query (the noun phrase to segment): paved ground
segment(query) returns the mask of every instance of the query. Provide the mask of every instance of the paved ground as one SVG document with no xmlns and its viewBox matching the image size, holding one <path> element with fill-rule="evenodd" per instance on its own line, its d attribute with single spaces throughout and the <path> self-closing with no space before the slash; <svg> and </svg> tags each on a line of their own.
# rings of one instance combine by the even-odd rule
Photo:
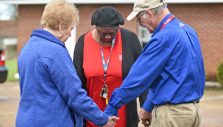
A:
<svg viewBox="0 0 223 127">
<path fill-rule="evenodd" d="M 18 83 L 6 83 L 4 84 L 0 84 L 0 127 L 16 127 L 14 126 L 16 114 L 19 100 L 19 88 Z"/>
<path fill-rule="evenodd" d="M 223 127 L 223 90 L 211 89 L 209 89 L 205 91 L 205 95 L 200 104 L 201 105 L 202 123 L 201 127 Z M 15 127 L 14 122 L 15 124 L 15 120 L 19 99 L 19 87 L 17 82 L 13 82 L 15 83 L 10 83 L 0 84 L 0 127 Z"/>
</svg>

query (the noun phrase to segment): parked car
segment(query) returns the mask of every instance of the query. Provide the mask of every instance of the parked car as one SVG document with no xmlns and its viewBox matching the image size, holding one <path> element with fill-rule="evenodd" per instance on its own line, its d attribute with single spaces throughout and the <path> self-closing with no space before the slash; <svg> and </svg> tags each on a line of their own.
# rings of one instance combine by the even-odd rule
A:
<svg viewBox="0 0 223 127">
<path fill-rule="evenodd" d="M 7 78 L 8 70 L 6 66 L 5 65 L 5 53 L 3 49 L 0 49 L 0 83 L 4 83 L 5 82 Z"/>
</svg>

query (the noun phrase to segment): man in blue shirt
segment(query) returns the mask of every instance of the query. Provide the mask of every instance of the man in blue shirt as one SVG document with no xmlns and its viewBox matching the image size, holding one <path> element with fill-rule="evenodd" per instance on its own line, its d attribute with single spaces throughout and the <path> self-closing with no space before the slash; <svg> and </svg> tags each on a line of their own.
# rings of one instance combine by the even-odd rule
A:
<svg viewBox="0 0 223 127">
<path fill-rule="evenodd" d="M 178 19 L 168 11 L 167 4 L 162 0 L 139 0 L 134 5 L 133 11 L 127 18 L 128 21 L 136 17 L 139 24 L 148 29 L 150 33 L 153 33 L 152 38 L 145 47 L 142 53 L 132 67 L 128 75 L 123 82 L 122 86 L 114 91 L 106 108 L 105 112 L 110 115 L 116 114 L 118 108 L 139 96 L 145 91 L 149 89 L 147 99 L 139 112 L 139 116 L 145 126 L 160 127 L 198 127 L 200 124 L 199 103 L 198 103 L 204 92 L 205 76 L 203 60 L 199 41 L 196 32 L 189 26 Z"/>
</svg>

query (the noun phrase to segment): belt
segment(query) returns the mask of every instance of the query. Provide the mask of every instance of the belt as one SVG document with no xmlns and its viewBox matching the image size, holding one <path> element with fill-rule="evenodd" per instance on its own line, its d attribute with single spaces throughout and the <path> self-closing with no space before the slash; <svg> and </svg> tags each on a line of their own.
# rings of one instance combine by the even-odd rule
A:
<svg viewBox="0 0 223 127">
<path fill-rule="evenodd" d="M 199 103 L 201 101 L 199 100 L 193 100 L 195 101 L 184 102 L 180 104 L 189 103 Z"/>
<path fill-rule="evenodd" d="M 183 102 L 175 104 L 168 103 L 171 105 L 186 104 L 191 103 L 199 103 L 201 101 L 199 100 L 192 100 L 194 101 Z"/>
<path fill-rule="evenodd" d="M 199 103 L 201 101 L 199 100 L 195 100 L 186 102 L 174 103 L 166 103 L 158 105 L 154 105 L 156 106 L 169 105 L 175 105 L 184 104 L 195 103 Z"/>
</svg>

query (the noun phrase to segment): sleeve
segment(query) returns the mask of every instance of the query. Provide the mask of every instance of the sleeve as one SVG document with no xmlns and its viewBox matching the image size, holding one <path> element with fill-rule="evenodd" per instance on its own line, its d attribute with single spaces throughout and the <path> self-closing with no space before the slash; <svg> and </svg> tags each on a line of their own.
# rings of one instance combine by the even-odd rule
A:
<svg viewBox="0 0 223 127">
<path fill-rule="evenodd" d="M 88 97 L 86 91 L 81 88 L 81 82 L 77 75 L 72 63 L 72 62 L 68 55 L 60 55 L 63 56 L 57 59 L 58 60 L 46 59 L 48 58 L 42 59 L 46 65 L 45 64 L 45 69 L 49 74 L 52 80 L 56 86 L 58 90 L 59 94 L 60 93 L 64 100 L 73 111 L 79 114 L 85 118 L 86 119 L 91 121 L 97 125 L 102 126 L 106 124 L 108 120 L 108 116 L 100 110 L 90 97 Z"/>
<path fill-rule="evenodd" d="M 142 48 L 139 40 L 136 34 L 135 33 L 133 37 L 132 35 L 133 45 L 135 46 L 131 48 L 135 49 L 135 60 L 137 60 L 137 59 L 140 55 L 142 52 Z M 142 106 L 145 101 L 147 96 L 148 90 L 146 90 L 143 92 L 144 93 L 140 95 L 139 98 L 140 106 Z"/>
<path fill-rule="evenodd" d="M 77 74 L 79 77 L 82 83 L 82 88 L 86 90 L 86 78 L 84 73 L 83 64 L 83 57 L 84 53 L 83 55 L 84 43 L 84 38 L 85 34 L 81 36 L 78 40 L 75 46 L 74 50 L 73 59 L 73 63 L 76 70 Z"/>
<path fill-rule="evenodd" d="M 161 72 L 169 57 L 172 51 L 171 52 L 171 47 L 166 46 L 165 40 L 160 40 L 157 38 L 153 38 L 147 45 L 144 49 L 142 53 L 133 65 L 129 73 L 125 79 L 120 87 L 114 91 L 109 102 L 108 106 L 106 107 L 105 111 L 108 115 L 112 115 L 117 114 L 117 110 L 124 104 L 125 104 L 134 99 L 140 95 L 146 90 L 149 88 L 152 83 Z M 150 111 L 152 104 L 151 105 L 151 100 L 146 100 L 143 107 L 145 110 Z"/>
</svg>

